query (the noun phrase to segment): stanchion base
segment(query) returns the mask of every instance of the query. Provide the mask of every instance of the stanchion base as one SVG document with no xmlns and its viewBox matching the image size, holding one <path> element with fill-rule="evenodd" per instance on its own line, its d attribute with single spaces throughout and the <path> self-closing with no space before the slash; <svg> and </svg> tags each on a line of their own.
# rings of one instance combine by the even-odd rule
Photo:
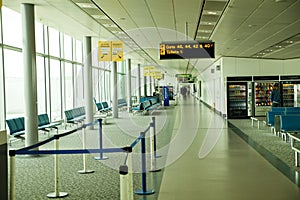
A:
<svg viewBox="0 0 300 200">
<path fill-rule="evenodd" d="M 60 198 L 68 196 L 68 193 L 64 192 L 59 192 L 57 195 L 54 191 L 53 193 L 49 193 L 47 196 L 47 197 L 52 198 Z"/>
<path fill-rule="evenodd" d="M 79 170 L 78 173 L 83 174 L 92 173 L 96 172 L 93 170 Z"/>
<path fill-rule="evenodd" d="M 144 191 L 140 190 L 136 190 L 135 193 L 135 194 L 142 195 L 148 195 L 153 194 L 156 192 L 154 190 L 150 190 Z"/>
<path fill-rule="evenodd" d="M 95 160 L 107 160 L 109 158 L 104 156 L 102 157 L 94 157 Z"/>
<path fill-rule="evenodd" d="M 150 170 L 150 172 L 158 172 L 162 170 L 160 169 L 154 169 Z"/>
</svg>

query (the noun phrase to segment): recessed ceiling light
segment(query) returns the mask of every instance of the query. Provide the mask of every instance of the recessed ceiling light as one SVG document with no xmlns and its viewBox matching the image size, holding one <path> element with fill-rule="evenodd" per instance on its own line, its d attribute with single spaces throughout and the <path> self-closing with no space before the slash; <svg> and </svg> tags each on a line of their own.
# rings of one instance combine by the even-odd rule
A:
<svg viewBox="0 0 300 200">
<path fill-rule="evenodd" d="M 102 24 L 103 26 L 108 27 L 118 27 L 114 24 Z"/>
<path fill-rule="evenodd" d="M 290 40 L 289 40 L 287 41 L 286 42 L 286 43 L 291 44 L 295 43 L 294 42 Z"/>
<path fill-rule="evenodd" d="M 208 11 L 207 14 L 212 15 L 217 15 L 217 12 L 213 11 Z"/>
<path fill-rule="evenodd" d="M 98 19 L 110 19 L 105 15 L 91 15 L 93 18 Z"/>
<path fill-rule="evenodd" d="M 79 7 L 84 8 L 96 8 L 96 6 L 94 4 L 90 3 L 76 3 Z"/>
</svg>

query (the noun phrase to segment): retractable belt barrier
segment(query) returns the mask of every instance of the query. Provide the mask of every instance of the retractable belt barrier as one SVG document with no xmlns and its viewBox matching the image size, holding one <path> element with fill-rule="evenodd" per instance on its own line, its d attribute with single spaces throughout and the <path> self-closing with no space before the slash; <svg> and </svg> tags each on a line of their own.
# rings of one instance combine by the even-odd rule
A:
<svg viewBox="0 0 300 200">
<path fill-rule="evenodd" d="M 142 132 L 140 132 L 140 136 L 129 146 L 120 148 L 103 148 L 102 142 L 102 119 L 97 119 L 96 121 L 86 124 L 84 124 L 80 127 L 65 133 L 57 134 L 50 138 L 33 145 L 16 150 L 9 150 L 10 162 L 10 199 L 15 200 L 15 155 L 37 155 L 54 154 L 54 167 L 55 187 L 55 191 L 46 196 L 50 198 L 59 198 L 68 196 L 68 193 L 59 191 L 60 187 L 59 179 L 59 163 L 58 154 L 83 154 L 83 170 L 77 171 L 82 174 L 95 172 L 92 170 L 87 170 L 86 165 L 86 154 L 99 153 L 99 157 L 94 158 L 97 160 L 104 160 L 108 158 L 103 156 L 103 153 L 119 153 L 123 152 L 127 154 L 124 164 L 121 165 L 119 169 L 120 179 L 120 200 L 133 199 L 133 182 L 132 173 L 127 173 L 132 171 L 132 150 L 141 140 L 141 156 L 142 160 L 141 164 L 142 168 L 142 189 L 135 192 L 135 194 L 144 195 L 154 194 L 154 190 L 147 190 L 146 179 L 146 138 L 145 136 L 148 131 L 150 132 L 150 147 L 151 171 L 154 172 L 161 170 L 156 168 L 156 158 L 160 156 L 156 156 L 156 146 L 155 123 L 155 117 L 152 117 L 152 121 L 148 127 Z M 78 131 L 82 129 L 83 145 L 83 149 L 73 149 L 59 150 L 59 138 L 69 135 Z M 86 149 L 86 127 L 94 125 L 98 123 L 99 127 L 99 149 Z M 39 147 L 52 141 L 54 140 L 54 150 L 35 150 Z"/>
</svg>

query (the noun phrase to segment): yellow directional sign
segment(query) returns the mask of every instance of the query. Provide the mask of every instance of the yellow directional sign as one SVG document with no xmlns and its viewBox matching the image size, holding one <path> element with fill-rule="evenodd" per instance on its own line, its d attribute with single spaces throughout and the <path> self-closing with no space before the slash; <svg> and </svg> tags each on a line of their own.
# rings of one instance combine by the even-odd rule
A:
<svg viewBox="0 0 300 200">
<path fill-rule="evenodd" d="M 155 66 L 144 66 L 144 71 L 147 70 L 151 70 L 149 71 L 154 70 L 155 70 Z"/>
<path fill-rule="evenodd" d="M 124 52 L 124 46 L 122 41 L 112 41 L 112 61 L 123 61 L 124 59 L 123 50 Z"/>
<path fill-rule="evenodd" d="M 163 78 L 163 75 L 161 71 L 156 71 L 152 72 L 152 77 L 155 79 L 159 80 Z"/>
<path fill-rule="evenodd" d="M 111 48 L 111 42 L 109 41 L 99 41 L 98 44 L 98 61 L 111 61 L 112 56 L 111 51 L 112 53 Z"/>
</svg>

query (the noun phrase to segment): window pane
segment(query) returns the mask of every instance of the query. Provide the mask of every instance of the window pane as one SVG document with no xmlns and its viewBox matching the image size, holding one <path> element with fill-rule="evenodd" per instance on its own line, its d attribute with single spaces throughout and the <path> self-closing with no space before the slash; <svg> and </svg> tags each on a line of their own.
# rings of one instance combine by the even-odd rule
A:
<svg viewBox="0 0 300 200">
<path fill-rule="evenodd" d="M 59 32 L 54 29 L 50 28 L 49 29 L 49 52 L 50 50 L 49 54 L 52 56 L 60 57 L 58 56 L 60 56 L 59 39 Z"/>
<path fill-rule="evenodd" d="M 36 61 L 37 63 L 37 89 L 38 107 L 38 114 L 41 114 L 46 113 L 46 97 L 45 90 L 46 92 L 45 83 L 45 70 L 44 66 L 45 66 L 44 62 L 44 58 L 38 56 Z"/>
<path fill-rule="evenodd" d="M 72 64 L 70 63 L 65 63 L 65 85 L 66 93 L 65 91 L 66 99 L 66 110 L 74 108 L 73 107 L 73 90 L 72 73 Z"/>
<path fill-rule="evenodd" d="M 81 41 L 76 40 L 76 57 L 75 61 L 82 63 L 83 62 L 82 57 L 82 45 Z"/>
<path fill-rule="evenodd" d="M 70 36 L 66 35 L 64 35 L 64 58 L 68 60 L 72 60 L 72 38 Z"/>
<path fill-rule="evenodd" d="M 51 101 L 51 113 L 52 121 L 55 120 L 61 119 L 61 92 L 60 69 L 60 62 L 57 60 L 52 60 L 51 58 L 50 63 L 50 68 L 51 94 L 50 93 Z"/>
<path fill-rule="evenodd" d="M 79 107 L 84 105 L 84 89 L 83 72 L 83 67 L 81 65 L 77 65 L 76 68 L 75 83 L 76 83 L 75 100 L 75 107 Z"/>
<path fill-rule="evenodd" d="M 43 37 L 44 39 L 43 34 L 44 34 L 43 31 L 43 25 L 41 23 L 37 23 L 36 21 L 35 25 L 35 29 L 36 45 L 36 51 L 40 53 L 44 53 L 44 41 Z"/>
<path fill-rule="evenodd" d="M 25 113 L 24 106 L 25 108 L 24 95 L 24 84 L 23 59 L 22 54 L 23 53 L 9 50 L 4 50 L 4 57 L 5 55 L 4 64 L 5 68 L 6 94 L 6 106 L 7 118 L 12 118 L 18 116 L 24 116 L 24 111 Z"/>
<path fill-rule="evenodd" d="M 9 45 L 21 48 L 22 46 L 22 30 L 21 15 L 18 13 L 3 6 L 2 8 L 3 18 L 3 36 L 4 44 L 9 44 Z"/>
</svg>

